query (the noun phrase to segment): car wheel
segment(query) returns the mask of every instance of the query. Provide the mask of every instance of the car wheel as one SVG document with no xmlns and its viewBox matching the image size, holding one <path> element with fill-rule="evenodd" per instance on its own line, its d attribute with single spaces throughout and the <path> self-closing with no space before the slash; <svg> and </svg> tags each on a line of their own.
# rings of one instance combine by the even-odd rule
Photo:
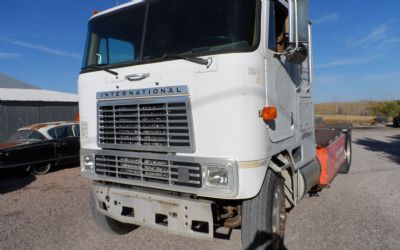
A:
<svg viewBox="0 0 400 250">
<path fill-rule="evenodd" d="M 345 151 L 346 157 L 346 161 L 342 167 L 340 168 L 339 173 L 344 174 L 348 174 L 350 170 L 352 158 L 352 146 L 351 133 L 350 131 L 346 133 Z"/>
<path fill-rule="evenodd" d="M 118 235 L 122 235 L 127 234 L 138 227 L 138 226 L 131 224 L 122 223 L 111 218 L 99 212 L 97 208 L 98 204 L 96 203 L 98 203 L 94 196 L 93 192 L 91 190 L 90 197 L 90 211 L 93 218 L 97 225 L 105 232 L 111 234 Z"/>
<path fill-rule="evenodd" d="M 39 163 L 41 164 L 36 164 L 30 165 L 30 171 L 35 175 L 43 175 L 49 172 L 52 166 L 52 163 Z"/>
<path fill-rule="evenodd" d="M 285 249 L 283 243 L 286 219 L 286 213 L 284 189 L 284 179 L 271 170 L 269 168 L 259 195 L 251 199 L 243 201 L 242 226 L 242 243 L 243 249 Z"/>
</svg>

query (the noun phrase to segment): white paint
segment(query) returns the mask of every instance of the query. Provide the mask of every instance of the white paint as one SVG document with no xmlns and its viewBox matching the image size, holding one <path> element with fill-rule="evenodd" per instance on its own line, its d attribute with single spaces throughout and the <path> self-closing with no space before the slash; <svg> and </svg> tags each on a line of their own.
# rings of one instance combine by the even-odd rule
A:
<svg viewBox="0 0 400 250">
<path fill-rule="evenodd" d="M 297 93 L 286 96 L 294 100 L 281 99 L 278 94 L 294 90 L 288 81 L 285 86 L 279 86 L 274 82 L 278 79 L 290 81 L 289 73 L 284 70 L 279 71 L 279 61 L 267 47 L 268 7 L 268 1 L 263 1 L 261 32 L 261 40 L 259 48 L 253 52 L 234 53 L 213 55 L 213 63 L 209 68 L 183 60 L 176 60 L 112 69 L 119 73 L 119 78 L 103 71 L 80 74 L 78 85 L 81 117 L 85 117 L 88 129 L 87 137 L 82 143 L 82 148 L 91 149 L 98 149 L 96 140 L 97 134 L 96 92 L 173 86 L 184 85 L 188 86 L 191 103 L 194 128 L 195 146 L 196 152 L 188 154 L 178 154 L 198 157 L 227 158 L 242 162 L 256 161 L 260 159 L 267 159 L 272 155 L 286 149 L 290 152 L 295 147 L 301 145 L 296 136 L 297 130 L 291 128 L 289 114 L 293 111 L 294 127 L 298 126 Z M 239 183 L 237 199 L 252 198 L 259 192 L 267 170 L 267 160 L 265 164 L 251 168 L 238 168 Z M 279 124 L 284 124 L 285 128 L 277 127 L 273 133 L 259 116 L 259 112 L 265 105 L 274 105 L 278 107 Z M 144 80 L 132 82 L 125 80 L 125 76 L 131 74 L 150 74 Z M 130 3 L 108 10 L 102 14 L 134 4 Z M 275 137 L 277 143 L 271 143 L 270 137 Z M 290 100 L 290 106 L 285 107 Z"/>
</svg>

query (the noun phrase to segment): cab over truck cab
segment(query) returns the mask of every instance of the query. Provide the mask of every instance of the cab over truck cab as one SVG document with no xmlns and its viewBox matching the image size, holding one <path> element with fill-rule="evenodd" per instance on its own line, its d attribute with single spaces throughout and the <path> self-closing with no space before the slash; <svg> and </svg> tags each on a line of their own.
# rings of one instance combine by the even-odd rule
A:
<svg viewBox="0 0 400 250">
<path fill-rule="evenodd" d="M 200 1 L 174 0 L 135 1 L 96 14 L 89 21 L 87 46 L 79 82 L 81 129 L 81 164 L 83 176 L 94 180 L 91 196 L 91 211 L 98 225 L 107 231 L 118 234 L 128 233 L 138 225 L 192 237 L 211 239 L 221 227 L 241 228 L 244 249 L 267 248 L 273 239 L 283 242 L 286 213 L 297 204 L 307 192 L 315 192 L 328 185 L 338 171 L 346 165 L 346 134 L 350 135 L 349 128 L 322 128 L 325 143 L 316 143 L 312 95 L 312 58 L 311 25 L 308 20 L 308 0 L 204 0 Z"/>
</svg>

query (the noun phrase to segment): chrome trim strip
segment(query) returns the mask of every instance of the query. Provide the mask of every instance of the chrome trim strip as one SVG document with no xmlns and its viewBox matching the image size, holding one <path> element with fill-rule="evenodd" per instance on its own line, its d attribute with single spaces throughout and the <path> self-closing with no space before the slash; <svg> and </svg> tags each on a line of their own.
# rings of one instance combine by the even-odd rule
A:
<svg viewBox="0 0 400 250">
<path fill-rule="evenodd" d="M 60 161 L 60 160 L 64 160 L 68 159 L 77 158 L 77 160 L 79 156 L 78 155 L 74 155 L 74 156 L 61 157 L 57 158 L 52 158 L 44 160 L 38 161 L 34 161 L 21 163 L 9 165 L 0 165 L 0 169 L 17 168 L 22 167 L 26 167 L 34 164 L 43 163 L 51 163 L 56 162 L 56 163 Z"/>
</svg>

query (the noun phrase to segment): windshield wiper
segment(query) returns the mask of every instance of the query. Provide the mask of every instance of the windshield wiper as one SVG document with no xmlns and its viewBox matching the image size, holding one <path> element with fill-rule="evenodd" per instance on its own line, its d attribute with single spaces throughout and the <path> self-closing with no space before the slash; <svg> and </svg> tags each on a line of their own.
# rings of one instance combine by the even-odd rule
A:
<svg viewBox="0 0 400 250">
<path fill-rule="evenodd" d="M 189 57 L 177 54 L 167 53 L 169 54 L 164 54 L 163 59 L 172 58 L 181 59 L 195 63 L 207 66 L 209 65 L 209 61 L 205 59 L 197 57 Z"/>
<path fill-rule="evenodd" d="M 118 76 L 118 73 L 112 70 L 104 68 L 100 66 L 96 65 L 92 64 L 94 65 L 90 65 L 85 68 L 90 68 L 99 69 L 109 73 L 113 75 Z"/>
</svg>

